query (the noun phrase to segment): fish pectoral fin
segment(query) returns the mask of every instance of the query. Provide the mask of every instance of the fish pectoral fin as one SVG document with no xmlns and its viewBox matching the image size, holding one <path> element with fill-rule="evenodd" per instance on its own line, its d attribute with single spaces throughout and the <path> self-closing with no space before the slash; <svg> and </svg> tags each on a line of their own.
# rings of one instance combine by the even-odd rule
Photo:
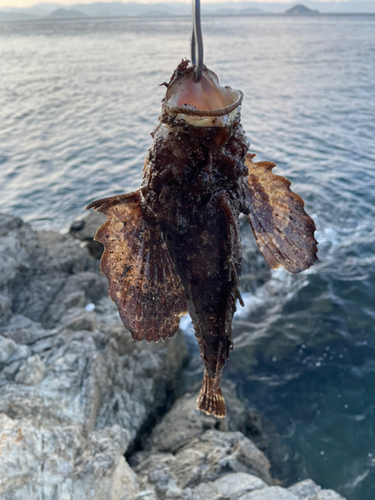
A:
<svg viewBox="0 0 375 500">
<path fill-rule="evenodd" d="M 108 219 L 97 231 L 95 239 L 103 244 L 105 249 L 101 259 L 100 269 L 108 279 L 110 297 L 116 304 L 125 327 L 131 332 L 133 339 L 138 340 L 156 341 L 172 337 L 179 327 L 180 317 L 187 312 L 186 300 L 180 279 L 177 273 L 158 225 L 153 225 L 147 222 L 142 213 L 140 191 L 125 195 L 116 196 L 91 203 L 87 208 L 95 208 L 106 215 Z"/>
<path fill-rule="evenodd" d="M 248 154 L 245 161 L 248 171 L 250 212 L 248 216 L 256 241 L 268 265 L 273 269 L 283 267 L 291 273 L 298 273 L 308 268 L 317 261 L 317 242 L 314 237 L 315 226 L 314 222 L 305 212 L 303 199 L 290 189 L 291 182 L 284 177 L 273 174 L 272 169 L 276 166 L 273 162 L 263 161 L 255 163 L 252 160 L 255 155 Z"/>
<path fill-rule="evenodd" d="M 226 409 L 225 400 L 222 394 L 222 391 L 220 387 L 220 379 L 216 381 L 216 378 L 211 378 L 207 372 L 205 371 L 203 380 L 203 384 L 198 397 L 197 401 L 198 405 L 198 409 L 204 412 L 208 415 L 213 415 L 218 418 L 224 418 L 226 414 Z"/>
<path fill-rule="evenodd" d="M 126 200 L 134 199 L 138 199 L 140 195 L 140 191 L 139 190 L 129 193 L 114 196 L 93 201 L 86 207 L 86 211 L 92 208 L 96 209 L 100 212 L 105 213 L 106 207 L 113 206 L 122 202 Z"/>
</svg>

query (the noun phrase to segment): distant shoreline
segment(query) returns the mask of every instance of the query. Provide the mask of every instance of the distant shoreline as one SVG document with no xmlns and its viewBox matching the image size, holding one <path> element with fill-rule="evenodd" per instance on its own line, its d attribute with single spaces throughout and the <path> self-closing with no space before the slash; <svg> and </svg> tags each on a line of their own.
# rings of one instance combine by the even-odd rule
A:
<svg viewBox="0 0 375 500">
<path fill-rule="evenodd" d="M 96 17 L 92 16 L 71 18 L 46 18 L 24 19 L 16 19 L 10 20 L 4 19 L 0 19 L 0 23 L 13 23 L 36 22 L 59 22 L 82 21 L 82 22 L 94 20 L 101 20 L 142 19 L 146 20 L 153 19 L 171 19 L 184 18 L 191 19 L 191 15 L 175 15 L 159 16 L 107 16 L 109 17 L 101 16 Z M 234 14 L 236 13 L 229 14 L 225 13 L 221 14 L 220 13 L 214 14 L 202 14 L 202 18 L 221 17 L 279 17 L 289 19 L 303 18 L 301 19 L 318 19 L 322 17 L 347 17 L 360 16 L 362 17 L 367 16 L 375 17 L 375 13 L 371 12 L 367 13 L 359 12 L 361 13 L 320 13 L 314 16 L 308 15 L 288 15 L 284 13 L 267 13 L 263 12 L 261 13 L 242 13 Z"/>
</svg>

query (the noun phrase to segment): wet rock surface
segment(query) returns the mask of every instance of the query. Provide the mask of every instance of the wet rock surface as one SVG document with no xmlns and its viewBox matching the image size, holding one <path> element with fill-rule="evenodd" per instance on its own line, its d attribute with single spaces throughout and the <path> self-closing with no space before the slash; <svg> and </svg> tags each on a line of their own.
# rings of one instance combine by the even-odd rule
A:
<svg viewBox="0 0 375 500">
<path fill-rule="evenodd" d="M 184 336 L 180 331 L 169 342 L 154 344 L 134 343 L 121 323 L 116 308 L 108 298 L 106 279 L 98 272 L 98 263 L 86 248 L 99 222 L 87 224 L 87 234 L 79 239 L 49 231 L 35 232 L 19 218 L 0 214 L 0 498 L 7 500 L 102 500 L 161 500 L 169 498 L 193 500 L 268 500 L 338 500 L 342 497 L 307 480 L 285 489 L 275 483 L 270 474 L 270 461 L 248 436 L 258 434 L 258 445 L 262 440 L 262 428 L 256 424 L 257 416 L 238 400 L 234 386 L 227 382 L 223 389 L 229 404 L 228 417 L 222 421 L 196 411 L 196 389 L 176 399 L 184 390 L 180 382 L 187 355 Z"/>
<path fill-rule="evenodd" d="M 106 216 L 102 213 L 90 210 L 84 217 L 73 222 L 69 229 L 69 234 L 74 238 L 84 242 L 92 256 L 98 260 L 101 256 L 104 249 L 103 245 L 99 242 L 92 240 L 98 227 L 106 221 Z"/>
</svg>

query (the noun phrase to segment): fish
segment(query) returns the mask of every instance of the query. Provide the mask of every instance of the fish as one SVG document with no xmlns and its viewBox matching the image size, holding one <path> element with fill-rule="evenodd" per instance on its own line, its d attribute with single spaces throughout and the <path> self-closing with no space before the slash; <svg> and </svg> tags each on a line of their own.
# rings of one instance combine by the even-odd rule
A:
<svg viewBox="0 0 375 500">
<path fill-rule="evenodd" d="M 240 291 L 242 254 L 239 215 L 246 214 L 257 244 L 265 260 L 272 269 L 282 267 L 292 273 L 299 273 L 317 262 L 317 242 L 314 237 L 315 223 L 305 212 L 303 199 L 291 190 L 289 180 L 273 173 L 274 163 L 267 161 L 255 162 L 240 120 L 243 92 L 227 87 L 222 87 L 216 74 L 204 66 L 201 79 L 197 84 L 194 79 L 194 67 L 183 59 L 167 84 L 158 125 L 152 133 L 153 141 L 145 159 L 141 187 L 136 191 L 94 201 L 87 206 L 107 215 L 107 220 L 97 231 L 95 239 L 105 246 L 99 267 L 108 279 L 110 297 L 116 303 L 122 321 L 135 340 L 157 341 L 171 338 L 179 328 L 180 318 L 189 312 L 204 365 L 203 383 L 197 401 L 199 409 L 220 419 L 226 415 L 226 407 L 221 388 L 222 371 L 233 347 L 231 325 L 237 302 L 244 306 Z"/>
</svg>

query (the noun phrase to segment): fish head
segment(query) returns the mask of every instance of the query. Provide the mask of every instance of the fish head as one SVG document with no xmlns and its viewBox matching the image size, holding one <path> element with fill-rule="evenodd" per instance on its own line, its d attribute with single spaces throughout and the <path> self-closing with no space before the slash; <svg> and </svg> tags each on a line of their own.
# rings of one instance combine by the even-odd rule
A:
<svg viewBox="0 0 375 500">
<path fill-rule="evenodd" d="M 201 78 L 199 82 L 195 82 L 194 75 L 194 66 L 188 66 L 189 61 L 184 60 L 180 64 L 172 76 L 171 80 L 168 85 L 166 95 L 163 101 L 163 110 L 164 114 L 175 116 L 177 120 L 182 120 L 192 125 L 199 127 L 221 127 L 229 125 L 239 116 L 240 112 L 243 95 L 241 91 L 227 87 L 220 86 L 218 77 L 215 73 L 204 66 Z"/>
</svg>

